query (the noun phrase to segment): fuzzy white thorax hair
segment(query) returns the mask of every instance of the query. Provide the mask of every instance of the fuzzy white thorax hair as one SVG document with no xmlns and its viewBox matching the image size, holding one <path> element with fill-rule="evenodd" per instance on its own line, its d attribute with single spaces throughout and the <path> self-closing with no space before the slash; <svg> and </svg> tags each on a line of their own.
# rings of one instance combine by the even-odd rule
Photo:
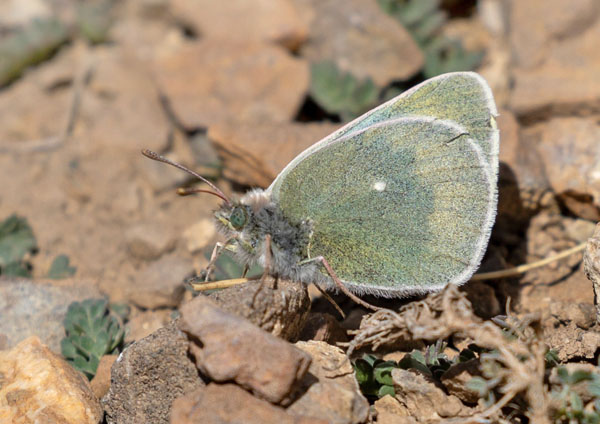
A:
<svg viewBox="0 0 600 424">
<path fill-rule="evenodd" d="M 252 207 L 253 212 L 258 212 L 258 211 L 271 203 L 271 198 L 270 194 L 262 189 L 253 189 L 245 194 L 240 200 L 240 203 L 244 205 Z"/>
</svg>

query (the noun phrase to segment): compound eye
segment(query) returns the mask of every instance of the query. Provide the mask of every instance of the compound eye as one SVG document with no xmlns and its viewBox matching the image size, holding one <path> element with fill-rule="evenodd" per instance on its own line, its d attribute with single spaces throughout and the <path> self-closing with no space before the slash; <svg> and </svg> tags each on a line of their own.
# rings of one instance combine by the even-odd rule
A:
<svg viewBox="0 0 600 424">
<path fill-rule="evenodd" d="M 241 207 L 235 207 L 232 211 L 230 216 L 229 221 L 234 229 L 240 230 L 244 227 L 246 223 L 248 218 L 245 209 Z"/>
</svg>

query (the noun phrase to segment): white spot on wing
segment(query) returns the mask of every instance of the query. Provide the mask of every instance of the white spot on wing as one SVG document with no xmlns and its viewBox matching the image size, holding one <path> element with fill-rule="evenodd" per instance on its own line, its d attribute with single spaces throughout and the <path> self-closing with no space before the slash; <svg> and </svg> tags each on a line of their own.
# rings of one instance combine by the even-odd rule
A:
<svg viewBox="0 0 600 424">
<path fill-rule="evenodd" d="M 380 192 L 384 191 L 387 185 L 388 184 L 384 181 L 377 181 L 372 185 L 373 189 Z"/>
</svg>

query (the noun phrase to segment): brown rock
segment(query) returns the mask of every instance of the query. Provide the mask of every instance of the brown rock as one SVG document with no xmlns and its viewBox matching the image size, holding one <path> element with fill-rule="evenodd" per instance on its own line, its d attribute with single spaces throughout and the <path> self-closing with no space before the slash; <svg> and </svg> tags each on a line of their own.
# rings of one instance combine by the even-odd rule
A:
<svg viewBox="0 0 600 424">
<path fill-rule="evenodd" d="M 600 109 L 600 82 L 597 77 L 600 67 L 600 57 L 597 53 L 597 41 L 600 34 L 600 20 L 595 19 L 599 9 L 597 3 L 592 0 L 579 0 L 568 4 L 557 0 L 550 3 L 541 0 L 528 2 L 512 1 L 513 9 L 511 27 L 517 29 L 512 36 L 512 43 L 519 67 L 513 70 L 514 87 L 510 101 L 511 108 L 517 115 L 537 117 L 546 116 L 551 112 L 568 113 Z M 555 27 L 553 35 L 543 28 Z M 558 19 L 558 16 L 567 17 Z"/>
<path fill-rule="evenodd" d="M 537 138 L 526 133 L 524 135 L 513 113 L 507 110 L 501 110 L 498 119 L 498 125 L 502 140 L 499 157 L 500 161 L 499 188 L 499 198 L 497 224 L 502 231 L 498 232 L 512 232 L 519 231 L 515 224 L 525 225 L 532 214 L 539 209 L 542 196 L 551 189 L 546 176 L 544 165 L 537 151 Z"/>
<path fill-rule="evenodd" d="M 300 340 L 304 341 L 308 341 L 312 340 L 317 341 L 322 341 L 335 346 L 338 342 L 347 342 L 348 338 L 345 330 L 341 326 L 337 319 L 330 314 L 326 313 L 309 313 L 308 317 L 300 336 Z"/>
<path fill-rule="evenodd" d="M 442 383 L 450 395 L 454 395 L 462 401 L 466 403 L 476 404 L 479 399 L 478 393 L 470 389 L 468 386 L 469 381 L 475 376 L 481 376 L 480 363 L 478 359 L 472 359 L 467 361 L 456 363 L 443 373 L 440 379 Z"/>
<path fill-rule="evenodd" d="M 171 317 L 172 311 L 168 309 L 160 309 L 154 311 L 150 310 L 137 313 L 132 315 L 127 323 L 128 332 L 125 337 L 125 342 L 127 343 L 136 341 L 144 338 L 155 332 L 166 325 L 171 321 Z"/>
<path fill-rule="evenodd" d="M 256 282 L 236 286 L 214 292 L 209 295 L 218 305 L 222 310 L 245 318 L 255 325 L 277 337 L 287 340 L 293 341 L 297 340 L 302 329 L 305 325 L 307 315 L 310 309 L 310 300 L 305 284 L 284 280 L 273 281 L 269 280 L 264 283 Z"/>
<path fill-rule="evenodd" d="M 592 331 L 586 331 L 581 329 L 571 322 L 565 325 L 552 325 L 546 324 L 544 331 L 544 337 L 546 343 L 550 349 L 554 349 L 557 353 L 559 360 L 563 362 L 576 358 L 585 358 L 589 359 L 594 358 L 600 346 L 600 333 Z"/>
<path fill-rule="evenodd" d="M 130 254 L 137 258 L 145 260 L 154 260 L 166 252 L 174 248 L 175 244 L 175 239 L 167 228 L 148 222 L 142 222 L 128 228 L 125 234 L 126 241 Z"/>
<path fill-rule="evenodd" d="M 408 410 L 395 398 L 389 395 L 385 395 L 385 396 L 375 401 L 374 406 L 377 416 L 376 424 L 416 424 L 417 420 L 413 417 L 408 415 Z"/>
<path fill-rule="evenodd" d="M 182 236 L 185 242 L 187 248 L 190 253 L 195 253 L 206 247 L 215 238 L 216 230 L 214 219 L 204 218 L 189 226 L 183 233 Z"/>
<path fill-rule="evenodd" d="M 475 314 L 483 318 L 488 319 L 500 314 L 502 312 L 500 304 L 496 296 L 495 291 L 493 288 L 484 282 L 480 281 L 471 281 L 460 289 L 467 294 L 467 297 L 473 307 Z"/>
<path fill-rule="evenodd" d="M 230 41 L 251 42 L 274 42 L 290 49 L 295 49 L 306 39 L 308 31 L 307 25 L 301 18 L 293 3 L 289 0 L 236 0 L 225 2 L 206 0 L 172 0 L 171 5 L 174 15 L 191 26 L 198 33 L 205 37 Z"/>
<path fill-rule="evenodd" d="M 589 220 L 596 221 L 600 220 L 600 160 L 600 145 L 596 141 L 600 136 L 600 126 L 594 118 L 577 118 L 555 118 L 545 123 L 539 124 L 529 129 L 530 133 L 538 138 L 537 150 L 545 167 L 550 184 L 553 190 L 570 210 L 576 215 Z"/>
<path fill-rule="evenodd" d="M 176 424 L 264 424 L 268 423 L 295 424 L 327 424 L 327 420 L 307 417 L 300 417 L 286 413 L 283 408 L 272 405 L 265 401 L 254 397 L 240 387 L 231 384 L 221 385 L 211 383 L 206 387 L 200 388 L 175 400 L 172 409 L 171 423 Z"/>
<path fill-rule="evenodd" d="M 422 67 L 424 60 L 423 55 L 410 34 L 395 20 L 383 12 L 376 0 L 346 0 L 342 8 L 337 0 L 294 0 L 295 4 L 302 9 L 313 8 L 312 21 L 310 25 L 310 38 L 301 50 L 301 54 L 312 62 L 333 61 L 341 69 L 349 72 L 359 78 L 371 78 L 378 86 L 384 86 L 395 80 L 403 80 L 412 76 Z"/>
<path fill-rule="evenodd" d="M 550 303 L 549 313 L 563 323 L 567 323 L 572 322 L 580 328 L 586 330 L 593 326 L 595 319 L 595 313 L 593 305 L 590 303 L 578 303 L 554 301 Z"/>
<path fill-rule="evenodd" d="M 392 376 L 394 383 L 396 393 L 395 397 L 408 409 L 409 415 L 415 417 L 418 421 L 439 420 L 440 417 L 454 417 L 468 414 L 469 409 L 464 406 L 458 398 L 452 395 L 446 395 L 444 391 L 418 373 L 397 368 L 392 371 Z"/>
<path fill-rule="evenodd" d="M 156 261 L 151 263 L 141 271 L 136 279 L 138 283 L 134 285 L 127 287 L 127 296 L 131 302 L 140 307 L 151 309 L 162 307 L 177 307 L 182 300 L 185 289 L 183 282 L 186 277 L 193 271 L 193 265 L 191 260 L 173 253 L 162 257 Z"/>
<path fill-rule="evenodd" d="M 105 355 L 100 358 L 100 361 L 96 373 L 90 383 L 91 388 L 97 398 L 100 399 L 107 393 L 110 387 L 111 377 L 111 368 L 113 364 L 117 359 L 117 355 Z"/>
<path fill-rule="evenodd" d="M 531 270 L 524 274 L 521 281 L 520 304 L 527 311 L 547 311 L 553 301 L 559 298 L 561 302 L 577 304 L 582 303 L 592 303 L 593 295 L 593 289 L 583 272 L 580 255 L 571 255 L 571 256 L 536 269 Z M 560 215 L 557 211 L 544 210 L 532 217 L 526 233 L 526 247 L 527 255 L 524 261 L 528 263 L 543 259 L 559 253 L 578 244 L 578 241 L 572 238 L 567 231 L 570 225 L 564 224 L 572 219 Z"/>
<path fill-rule="evenodd" d="M 596 310 L 596 317 L 595 315 L 596 322 L 600 324 L 600 224 L 598 224 L 593 235 L 589 240 L 585 251 L 583 260 L 585 273 L 588 279 L 592 282 L 594 293 L 594 303 Z"/>
<path fill-rule="evenodd" d="M 250 186 L 267 187 L 287 164 L 300 153 L 321 139 L 339 128 L 338 124 L 320 123 L 301 124 L 297 123 L 251 123 L 245 124 L 231 121 L 209 126 L 208 136 L 216 147 L 224 161 L 224 176 L 241 184 Z"/>
<path fill-rule="evenodd" d="M 596 223 L 584 219 L 574 218 L 565 218 L 564 223 L 565 231 L 569 239 L 573 240 L 579 243 L 583 243 L 588 241 L 593 235 L 596 227 Z"/>
<path fill-rule="evenodd" d="M 186 332 L 193 342 L 190 348 L 199 369 L 216 382 L 233 381 L 250 390 L 256 395 L 273 403 L 289 403 L 292 393 L 297 387 L 297 382 L 303 378 L 307 371 L 310 363 L 310 356 L 286 342 L 260 329 L 241 317 L 223 311 L 211 300 L 204 296 L 198 296 L 180 308 L 181 316 L 178 322 L 179 328 Z"/>
<path fill-rule="evenodd" d="M 111 372 L 111 385 L 108 393 L 102 400 L 108 424 L 146 423 L 168 423 L 173 400 L 180 396 L 187 394 L 204 385 L 192 361 L 188 357 L 188 341 L 184 334 L 172 324 L 133 344 L 124 350 L 112 367 Z"/>
<path fill-rule="evenodd" d="M 330 345 L 324 342 L 310 341 L 296 343 L 297 347 L 310 354 L 313 360 L 303 384 L 304 394 L 288 408 L 288 412 L 301 416 L 316 416 L 326 419 L 329 423 L 338 424 L 356 424 L 366 422 L 369 415 L 369 404 L 360 391 L 354 375 L 354 371 L 350 362 L 341 349 Z"/>
<path fill-rule="evenodd" d="M 141 60 L 136 55 L 126 48 L 112 47 L 95 50 L 94 65 L 91 80 L 83 95 L 77 123 L 74 129 L 74 137 L 85 141 L 85 145 L 93 149 L 100 147 L 107 149 L 133 153 L 138 157 L 140 149 L 147 148 L 157 151 L 165 150 L 169 142 L 170 124 L 162 106 L 157 88 L 149 70 L 148 63 Z"/>
<path fill-rule="evenodd" d="M 507 8 L 510 12 L 509 21 L 511 46 L 516 64 L 524 68 L 530 68 L 544 61 L 549 51 L 562 40 L 570 38 L 579 34 L 591 26 L 600 11 L 597 3 L 593 0 L 577 0 L 567 3 L 557 0 L 532 0 L 525 2 L 517 0 L 511 0 Z"/>
<path fill-rule="evenodd" d="M 12 347 L 28 337 L 35 335 L 41 338 L 42 342 L 55 352 L 61 352 L 60 344 L 65 335 L 63 323 L 68 307 L 72 302 L 101 296 L 93 281 L 76 279 L 50 280 L 45 281 L 39 280 L 34 281 L 22 278 L 0 278 L 0 332 L 6 335 L 8 348 Z"/>
<path fill-rule="evenodd" d="M 187 173 L 180 172 L 176 172 L 170 167 L 162 163 L 148 159 L 140 163 L 140 172 L 144 181 L 147 181 L 155 192 L 162 192 L 184 184 L 189 176 Z M 169 159 L 185 165 L 189 167 L 193 167 L 193 163 L 186 163 L 185 158 L 170 154 L 164 155 Z"/>
<path fill-rule="evenodd" d="M 102 409 L 86 378 L 69 365 L 63 358 L 49 350 L 37 337 L 33 336 L 23 341 L 9 351 L 0 351 L 0 375 L 2 379 L 0 386 L 0 423 L 19 423 L 32 424 L 40 422 L 73 424 L 80 423 L 97 424 L 102 418 Z"/>
<path fill-rule="evenodd" d="M 226 42 L 222 40 L 205 39 L 197 43 L 189 44 L 159 58 L 155 67 L 157 79 L 162 93 L 166 98 L 176 118 L 185 129 L 190 130 L 207 127 L 212 124 L 231 119 L 246 121 L 289 121 L 295 116 L 307 91 L 309 80 L 309 72 L 307 64 L 302 60 L 289 56 L 283 48 L 255 43 Z"/>
<path fill-rule="evenodd" d="M 22 147 L 34 145 L 38 146 L 43 150 L 43 146 L 51 146 L 56 144 L 54 137 L 59 137 L 63 132 L 67 123 L 67 113 L 72 97 L 72 92 L 69 84 L 74 76 L 74 57 L 69 51 L 57 56 L 56 63 L 49 62 L 52 71 L 67 62 L 71 68 L 71 74 L 64 80 L 59 82 L 67 86 L 50 90 L 48 84 L 57 83 L 56 79 L 49 80 L 47 68 L 44 73 L 40 68 L 34 68 L 28 71 L 24 78 L 3 89 L 0 98 L 0 151 L 18 151 Z M 23 101 L 23 99 L 36 99 L 36 101 Z"/>
</svg>

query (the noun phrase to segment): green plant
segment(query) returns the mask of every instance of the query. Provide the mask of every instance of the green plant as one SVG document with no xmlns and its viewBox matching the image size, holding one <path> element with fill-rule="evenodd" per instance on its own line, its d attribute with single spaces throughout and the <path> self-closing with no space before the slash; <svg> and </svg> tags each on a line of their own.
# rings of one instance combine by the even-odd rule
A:
<svg viewBox="0 0 600 424">
<path fill-rule="evenodd" d="M 69 305 L 64 322 L 66 336 L 61 343 L 61 350 L 64 357 L 77 369 L 85 374 L 90 380 L 95 375 L 101 356 L 108 354 L 118 354 L 123 345 L 125 332 L 124 321 L 128 315 L 129 311 L 127 307 L 122 305 L 110 305 L 106 299 L 88 299 L 81 302 L 74 302 Z"/>
<path fill-rule="evenodd" d="M 12 215 L 0 223 L 0 275 L 23 276 L 30 276 L 30 271 L 24 259 L 25 255 L 32 252 L 37 248 L 36 241 L 31 228 L 26 219 L 16 215 Z"/>
<path fill-rule="evenodd" d="M 326 112 L 333 114 L 338 114 L 344 120 L 349 120 L 372 108 L 376 103 L 379 98 L 379 90 L 371 79 L 359 80 L 349 73 L 341 71 L 334 63 L 326 61 L 312 64 L 311 69 L 311 76 L 310 95 Z"/>
<path fill-rule="evenodd" d="M 394 384 L 391 375 L 393 368 L 399 368 L 407 370 L 412 369 L 416 370 L 423 374 L 439 380 L 442 374 L 454 364 L 475 358 L 475 346 L 470 346 L 462 351 L 451 361 L 444 352 L 447 344 L 441 340 L 425 348 L 425 353 L 415 350 L 407 354 L 399 361 L 384 361 L 370 354 L 366 354 L 361 358 L 354 361 L 353 365 L 361 390 L 366 396 L 381 397 L 387 394 L 394 395 Z"/>
<path fill-rule="evenodd" d="M 423 70 L 423 77 L 428 78 L 447 72 L 473 70 L 480 64 L 485 53 L 467 51 L 459 40 L 449 39 L 441 34 L 441 29 L 447 21 L 446 13 L 440 8 L 441 0 L 378 0 L 380 7 L 387 13 L 395 18 L 410 32 L 414 39 L 421 48 L 425 56 L 425 62 Z"/>
<path fill-rule="evenodd" d="M 36 19 L 21 29 L 3 39 L 0 43 L 0 87 L 4 86 L 19 78 L 27 67 L 37 64 L 49 58 L 64 44 L 69 40 L 69 31 L 66 25 L 54 18 L 47 18 L 43 19 Z"/>
<path fill-rule="evenodd" d="M 76 271 L 76 267 L 70 266 L 69 258 L 65 255 L 58 255 L 52 263 L 47 276 L 52 279 L 57 279 L 66 278 L 74 275 Z"/>
<path fill-rule="evenodd" d="M 394 368 L 398 368 L 398 364 L 394 361 L 384 361 L 370 354 L 366 354 L 362 357 L 354 361 L 353 365 L 356 377 L 362 392 L 365 396 L 381 398 L 387 394 L 394 396 L 395 394 L 394 385 L 391 373 Z"/>
<path fill-rule="evenodd" d="M 553 412 L 554 423 L 571 423 L 594 424 L 600 423 L 600 373 L 583 370 L 576 370 L 570 373 L 567 368 L 563 366 L 559 366 L 556 371 L 559 383 L 552 391 L 551 395 L 557 403 L 557 407 Z M 586 406 L 583 401 L 582 395 L 592 399 Z M 587 387 L 582 387 L 585 382 Z"/>
</svg>

